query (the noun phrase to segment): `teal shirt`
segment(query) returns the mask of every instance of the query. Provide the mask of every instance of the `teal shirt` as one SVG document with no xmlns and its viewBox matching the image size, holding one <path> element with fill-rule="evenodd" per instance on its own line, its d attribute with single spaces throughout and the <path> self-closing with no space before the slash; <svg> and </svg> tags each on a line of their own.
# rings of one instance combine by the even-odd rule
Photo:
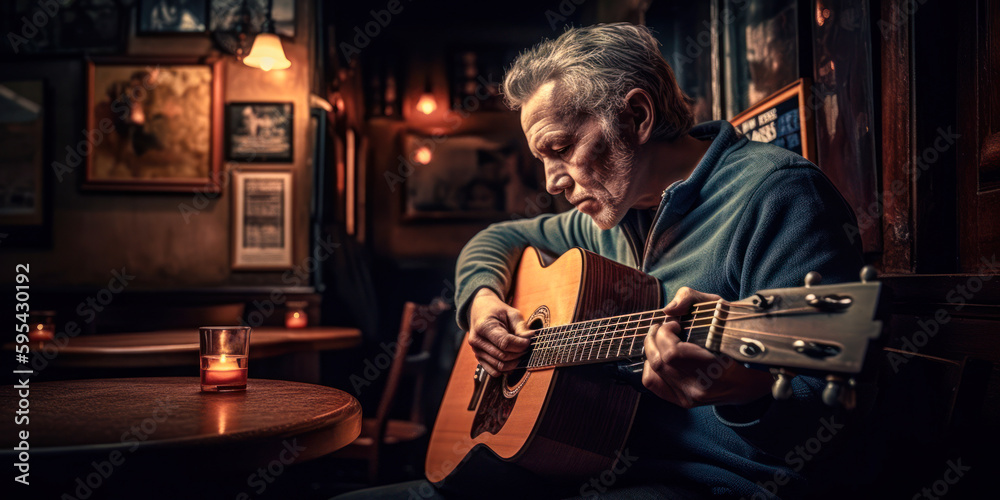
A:
<svg viewBox="0 0 1000 500">
<path fill-rule="evenodd" d="M 807 271 L 818 271 L 826 283 L 856 281 L 863 263 L 859 245 L 852 241 L 850 227 L 857 227 L 852 210 L 824 174 L 803 157 L 775 146 L 749 141 L 724 120 L 697 125 L 689 134 L 701 140 L 712 140 L 712 145 L 689 177 L 666 188 L 657 211 L 631 209 L 618 226 L 602 232 L 588 216 L 576 210 L 491 225 L 472 239 L 462 251 L 456 270 L 458 322 L 467 331 L 468 309 L 474 293 L 485 286 L 505 298 L 521 251 L 530 245 L 558 255 L 576 246 L 649 273 L 662 281 L 664 301 L 669 301 L 683 285 L 730 300 L 742 299 L 762 289 L 801 286 Z M 705 406 L 686 411 L 650 395 L 644 396 L 630 442 L 657 459 L 643 461 L 648 472 L 724 495 L 767 498 L 768 480 L 778 485 L 778 495 L 800 493 L 806 486 L 807 473 L 817 462 L 788 456 L 789 450 L 813 437 L 830 411 L 819 401 L 823 381 L 799 376 L 793 382 L 794 396 L 788 401 L 774 402 L 770 397 L 746 406 Z"/>
</svg>

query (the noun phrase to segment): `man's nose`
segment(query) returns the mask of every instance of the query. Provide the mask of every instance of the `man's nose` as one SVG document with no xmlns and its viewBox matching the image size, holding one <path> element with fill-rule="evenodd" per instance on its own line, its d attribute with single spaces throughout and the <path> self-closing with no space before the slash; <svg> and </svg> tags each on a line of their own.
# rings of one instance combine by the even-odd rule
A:
<svg viewBox="0 0 1000 500">
<path fill-rule="evenodd" d="M 558 162 L 545 161 L 546 187 L 547 192 L 553 195 L 556 195 L 568 189 L 572 186 L 572 180 L 565 170 Z"/>
</svg>

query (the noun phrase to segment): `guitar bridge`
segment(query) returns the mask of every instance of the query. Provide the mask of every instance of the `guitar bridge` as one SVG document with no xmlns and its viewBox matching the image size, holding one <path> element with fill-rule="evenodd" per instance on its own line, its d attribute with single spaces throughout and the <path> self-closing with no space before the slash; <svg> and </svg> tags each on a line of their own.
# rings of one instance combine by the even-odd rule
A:
<svg viewBox="0 0 1000 500">
<path fill-rule="evenodd" d="M 482 367 L 481 365 L 478 365 L 474 374 L 474 390 L 468 407 L 468 411 L 475 411 L 482 397 L 485 388 L 488 375 Z"/>
</svg>

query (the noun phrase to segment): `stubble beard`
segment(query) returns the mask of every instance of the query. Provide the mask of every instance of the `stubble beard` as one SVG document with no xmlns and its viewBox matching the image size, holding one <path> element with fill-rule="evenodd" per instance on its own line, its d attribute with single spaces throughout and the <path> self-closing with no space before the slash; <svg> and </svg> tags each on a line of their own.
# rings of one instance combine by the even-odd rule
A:
<svg viewBox="0 0 1000 500">
<path fill-rule="evenodd" d="M 620 132 L 612 132 L 611 136 L 606 139 L 608 146 L 608 152 L 602 160 L 598 170 L 603 178 L 603 183 L 610 198 L 601 201 L 601 211 L 591 216 L 595 223 L 601 230 L 607 230 L 616 226 L 623 218 L 629 208 L 627 200 L 631 182 L 634 178 L 636 166 L 636 159 L 633 148 L 625 141 Z"/>
</svg>

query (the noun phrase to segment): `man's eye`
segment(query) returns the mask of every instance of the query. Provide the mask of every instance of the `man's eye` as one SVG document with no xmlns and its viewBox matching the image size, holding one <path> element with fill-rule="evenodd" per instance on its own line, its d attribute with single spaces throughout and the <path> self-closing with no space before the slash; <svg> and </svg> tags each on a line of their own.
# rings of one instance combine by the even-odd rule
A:
<svg viewBox="0 0 1000 500">
<path fill-rule="evenodd" d="M 560 156 L 565 154 L 571 147 L 571 145 L 568 145 L 561 148 L 555 149 L 553 149 L 554 152 Z"/>
</svg>

